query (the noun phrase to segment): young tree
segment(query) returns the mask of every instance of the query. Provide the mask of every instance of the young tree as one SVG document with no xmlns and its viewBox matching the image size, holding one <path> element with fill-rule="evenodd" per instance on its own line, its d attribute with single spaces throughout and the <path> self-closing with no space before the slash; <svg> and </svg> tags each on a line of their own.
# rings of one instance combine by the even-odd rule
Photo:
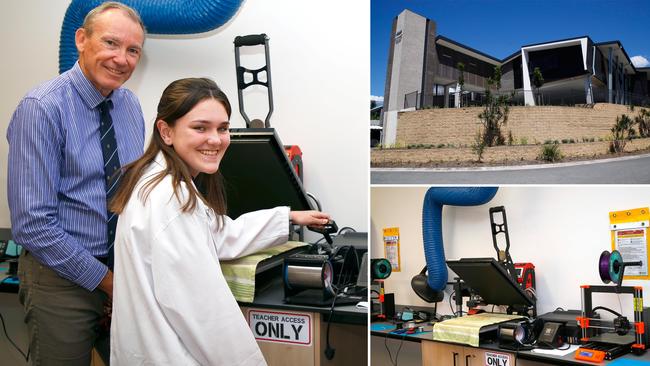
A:
<svg viewBox="0 0 650 366">
<path fill-rule="evenodd" d="M 501 87 L 501 81 L 502 73 L 501 66 L 498 65 L 494 67 L 494 72 L 493 77 L 488 79 L 488 84 L 493 85 L 495 86 L 497 93 L 498 93 Z"/>
<path fill-rule="evenodd" d="M 505 139 L 501 130 L 501 127 L 506 124 L 508 119 L 510 98 L 505 95 L 493 95 L 491 89 L 493 85 L 496 88 L 497 94 L 501 86 L 501 78 L 502 74 L 500 66 L 495 66 L 493 77 L 488 79 L 488 87 L 485 91 L 485 99 L 484 110 L 478 115 L 483 125 L 482 141 L 485 146 L 504 145 Z"/>
<path fill-rule="evenodd" d="M 537 105 L 541 104 L 540 99 L 539 90 L 544 83 L 544 79 L 540 70 L 539 67 L 535 67 L 533 71 L 533 78 L 532 82 L 536 89 L 536 100 L 537 98 L 536 105 Z"/>
<path fill-rule="evenodd" d="M 462 94 L 464 83 L 464 75 L 465 67 L 464 63 L 460 62 L 458 62 L 456 66 L 459 72 L 458 79 L 458 84 L 459 88 L 458 92 L 459 98 L 459 104 L 462 108 Z"/>
</svg>

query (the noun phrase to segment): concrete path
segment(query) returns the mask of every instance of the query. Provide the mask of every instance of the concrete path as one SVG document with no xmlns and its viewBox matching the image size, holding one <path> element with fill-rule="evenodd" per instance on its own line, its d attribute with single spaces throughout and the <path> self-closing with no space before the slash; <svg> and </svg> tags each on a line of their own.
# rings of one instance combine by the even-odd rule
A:
<svg viewBox="0 0 650 366">
<path fill-rule="evenodd" d="M 650 154 L 645 154 L 626 157 L 565 163 L 538 165 L 499 167 L 458 168 L 371 168 L 371 184 L 646 184 L 650 183 Z"/>
</svg>

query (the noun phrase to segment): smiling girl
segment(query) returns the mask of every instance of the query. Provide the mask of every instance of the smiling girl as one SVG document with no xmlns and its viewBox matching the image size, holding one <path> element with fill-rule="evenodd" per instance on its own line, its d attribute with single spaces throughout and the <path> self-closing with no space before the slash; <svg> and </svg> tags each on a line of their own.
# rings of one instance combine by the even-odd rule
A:
<svg viewBox="0 0 650 366">
<path fill-rule="evenodd" d="M 226 95 L 210 79 L 193 78 L 174 81 L 164 91 L 160 101 L 152 138 L 148 148 L 140 159 L 125 167 L 121 185 L 110 207 L 119 216 L 116 235 L 112 325 L 111 330 L 111 365 L 155 364 L 162 365 L 265 365 L 265 361 L 238 305 L 228 287 L 218 262 L 242 256 L 288 241 L 290 221 L 297 225 L 320 226 L 329 222 L 329 215 L 316 211 L 290 211 L 287 206 L 247 213 L 234 220 L 226 217 L 226 206 L 219 165 L 230 143 L 229 126 L 231 107 Z M 206 192 L 200 192 L 196 186 L 206 187 Z"/>
</svg>

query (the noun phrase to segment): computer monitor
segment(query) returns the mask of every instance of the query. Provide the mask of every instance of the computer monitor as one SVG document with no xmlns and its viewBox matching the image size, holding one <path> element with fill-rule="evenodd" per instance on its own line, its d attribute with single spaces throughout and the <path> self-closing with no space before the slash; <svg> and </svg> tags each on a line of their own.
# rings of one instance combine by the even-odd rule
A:
<svg viewBox="0 0 650 366">
<path fill-rule="evenodd" d="M 534 306 L 535 302 L 518 284 L 494 258 L 461 258 L 463 259 L 447 261 L 447 265 L 471 288 L 477 292 L 488 304 L 498 305 L 519 306 Z"/>
<path fill-rule="evenodd" d="M 307 195 L 286 154 L 283 146 L 277 134 L 273 128 L 250 129 L 230 129 L 230 145 L 220 165 L 220 169 L 224 178 L 228 211 L 228 216 L 234 219 L 245 213 L 253 211 L 281 206 L 290 206 L 292 210 L 311 210 Z"/>
</svg>

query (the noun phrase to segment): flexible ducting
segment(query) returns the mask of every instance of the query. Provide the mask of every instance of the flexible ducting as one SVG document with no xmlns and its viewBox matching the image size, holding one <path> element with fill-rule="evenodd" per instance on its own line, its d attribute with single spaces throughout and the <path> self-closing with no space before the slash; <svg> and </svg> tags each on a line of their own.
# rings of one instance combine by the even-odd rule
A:
<svg viewBox="0 0 650 366">
<path fill-rule="evenodd" d="M 236 12 L 243 0 L 121 0 L 120 2 L 132 7 L 138 11 L 149 34 L 193 34 L 211 31 L 226 23 Z M 73 0 L 65 13 L 61 31 L 59 57 L 59 73 L 63 73 L 72 67 L 78 58 L 78 54 L 75 44 L 75 32 L 82 24 L 87 13 L 94 8 L 104 2 L 104 0 Z"/>
<path fill-rule="evenodd" d="M 428 274 L 428 284 L 431 289 L 438 291 L 442 291 L 446 286 L 448 275 L 443 243 L 442 232 L 442 211 L 443 205 L 464 206 L 473 206 L 485 204 L 491 200 L 496 194 L 498 187 L 482 187 L 478 188 L 460 187 L 432 187 L 427 192 L 425 196 L 423 205 L 422 226 L 425 256 Z"/>
</svg>

